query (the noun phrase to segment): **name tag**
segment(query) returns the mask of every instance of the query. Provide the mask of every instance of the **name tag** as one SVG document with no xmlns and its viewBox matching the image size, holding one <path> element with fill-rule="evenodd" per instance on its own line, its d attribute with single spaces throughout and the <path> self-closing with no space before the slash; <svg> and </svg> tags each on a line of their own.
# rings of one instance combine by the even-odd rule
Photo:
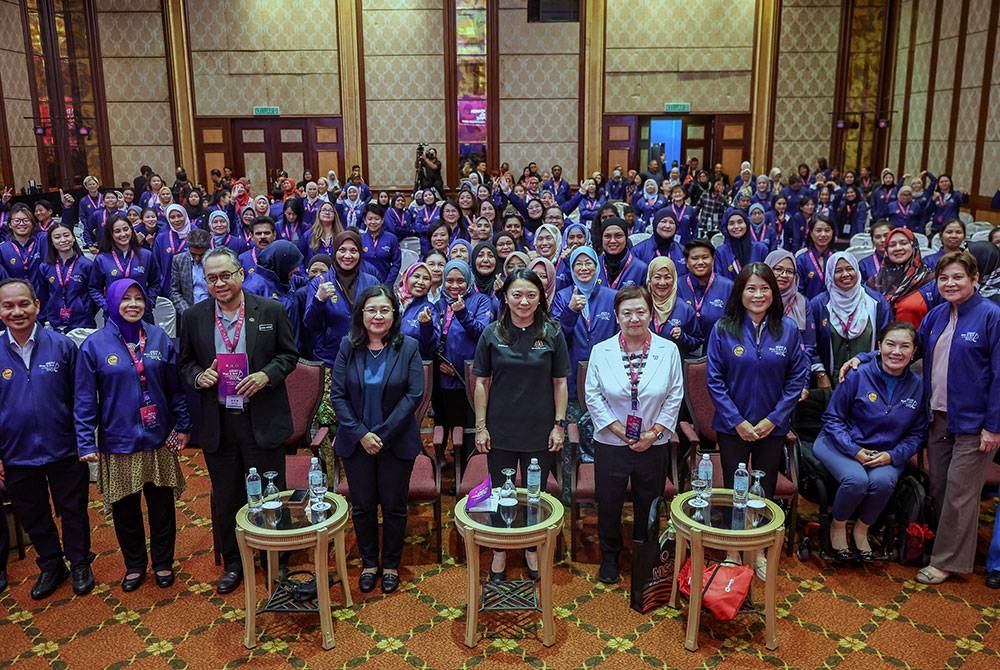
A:
<svg viewBox="0 0 1000 670">
<path fill-rule="evenodd" d="M 260 324 L 259 325 L 259 331 L 272 331 L 273 329 L 273 324 L 267 323 L 262 323 Z"/>
</svg>

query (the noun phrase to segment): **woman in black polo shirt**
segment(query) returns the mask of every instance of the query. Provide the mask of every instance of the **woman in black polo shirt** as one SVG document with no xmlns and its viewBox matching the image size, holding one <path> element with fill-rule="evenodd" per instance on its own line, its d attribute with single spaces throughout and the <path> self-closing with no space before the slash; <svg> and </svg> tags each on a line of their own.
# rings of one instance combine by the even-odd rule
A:
<svg viewBox="0 0 1000 670">
<path fill-rule="evenodd" d="M 502 469 L 519 468 L 522 482 L 527 482 L 527 468 L 533 457 L 539 462 L 543 487 L 554 464 L 552 455 L 560 450 L 563 444 L 567 404 L 568 350 L 561 328 L 549 320 L 545 287 L 533 271 L 524 269 L 511 272 L 502 288 L 503 304 L 499 319 L 487 326 L 478 342 L 472 374 L 476 377 L 475 389 L 476 447 L 479 452 L 486 452 L 492 483 L 503 482 Z M 506 553 L 495 550 L 490 571 L 492 581 L 505 581 Z M 527 549 L 525 556 L 529 577 L 538 580 L 537 552 Z M 488 390 L 485 378 L 491 379 Z"/>
</svg>

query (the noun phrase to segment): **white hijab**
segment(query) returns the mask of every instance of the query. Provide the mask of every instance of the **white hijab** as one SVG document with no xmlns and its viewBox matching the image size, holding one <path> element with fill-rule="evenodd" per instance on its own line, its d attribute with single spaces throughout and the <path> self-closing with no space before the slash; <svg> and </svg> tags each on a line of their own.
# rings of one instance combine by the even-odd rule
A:
<svg viewBox="0 0 1000 670">
<path fill-rule="evenodd" d="M 863 333 L 869 322 L 875 323 L 877 303 L 864 289 L 858 262 L 854 256 L 845 252 L 838 252 L 831 255 L 826 264 L 825 283 L 829 298 L 828 307 L 831 328 L 840 336 L 848 340 L 856 339 Z M 841 259 L 852 265 L 857 281 L 854 287 L 846 291 L 837 287 L 834 278 L 836 266 Z"/>
</svg>

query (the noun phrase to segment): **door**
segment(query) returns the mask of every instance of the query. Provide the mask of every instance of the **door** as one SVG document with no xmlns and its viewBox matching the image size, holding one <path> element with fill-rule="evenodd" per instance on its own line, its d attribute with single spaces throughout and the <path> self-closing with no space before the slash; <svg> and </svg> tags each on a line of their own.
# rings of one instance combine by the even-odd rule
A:
<svg viewBox="0 0 1000 670">
<path fill-rule="evenodd" d="M 615 166 L 621 166 L 624 173 L 638 162 L 638 120 L 636 116 L 604 116 L 602 123 L 603 164 L 601 169 L 605 175 L 610 175 Z"/>
</svg>

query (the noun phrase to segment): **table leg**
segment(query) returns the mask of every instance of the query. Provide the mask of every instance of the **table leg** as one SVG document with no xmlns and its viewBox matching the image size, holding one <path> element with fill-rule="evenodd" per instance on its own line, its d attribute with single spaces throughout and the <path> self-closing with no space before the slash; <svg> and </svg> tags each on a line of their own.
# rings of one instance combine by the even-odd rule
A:
<svg viewBox="0 0 1000 670">
<path fill-rule="evenodd" d="M 691 651 L 697 651 L 698 647 L 697 637 L 699 629 L 702 604 L 703 575 L 704 571 L 704 549 L 701 531 L 697 529 L 691 529 L 691 594 L 689 600 L 689 607 L 687 631 L 685 643 L 685 648 Z"/>
<path fill-rule="evenodd" d="M 243 583 L 245 595 L 245 631 L 244 644 L 245 648 L 251 649 L 255 647 L 257 642 L 255 619 L 256 611 L 256 593 L 255 574 L 252 551 L 247 545 L 245 533 L 242 529 L 237 528 L 236 533 L 243 569 L 244 579 Z"/>
<path fill-rule="evenodd" d="M 478 596 L 479 584 L 479 555 L 475 543 L 472 529 L 460 528 L 466 553 L 466 560 L 468 584 L 465 646 L 475 648 L 478 636 L 478 618 L 479 600 Z"/>
<path fill-rule="evenodd" d="M 350 590 L 349 581 L 347 573 L 345 544 L 343 527 L 334 533 L 334 548 L 336 564 L 338 575 L 341 581 L 344 594 L 344 607 L 349 607 L 353 606 L 353 602 Z"/>
<path fill-rule="evenodd" d="M 679 587 L 679 572 L 687 557 L 687 546 L 688 540 L 677 532 L 675 542 L 675 552 L 673 577 L 669 607 L 676 609 L 677 598 Z"/>
<path fill-rule="evenodd" d="M 318 533 L 314 550 L 315 570 L 319 614 L 322 636 L 322 648 L 328 650 L 335 647 L 335 641 L 331 618 L 331 606 L 329 588 L 329 559 L 328 555 L 329 545 L 329 533 L 325 530 Z"/>
<path fill-rule="evenodd" d="M 269 598 L 272 593 L 273 593 L 275 581 L 275 566 L 277 565 L 278 557 L 278 552 L 269 550 L 266 552 L 267 564 L 267 582 L 265 590 Z"/>
<path fill-rule="evenodd" d="M 545 540 L 540 548 L 541 550 L 539 557 L 541 602 L 543 627 L 543 645 L 548 647 L 553 645 L 555 641 L 554 628 L 552 594 L 552 578 L 555 542 L 560 529 L 552 527 L 548 529 Z"/>
<path fill-rule="evenodd" d="M 781 555 L 784 536 L 784 530 L 779 528 L 775 534 L 774 542 L 768 549 L 766 553 L 767 561 L 767 566 L 765 586 L 765 647 L 769 650 L 777 649 L 776 614 L 776 584 L 778 576 L 778 564 Z"/>
</svg>

